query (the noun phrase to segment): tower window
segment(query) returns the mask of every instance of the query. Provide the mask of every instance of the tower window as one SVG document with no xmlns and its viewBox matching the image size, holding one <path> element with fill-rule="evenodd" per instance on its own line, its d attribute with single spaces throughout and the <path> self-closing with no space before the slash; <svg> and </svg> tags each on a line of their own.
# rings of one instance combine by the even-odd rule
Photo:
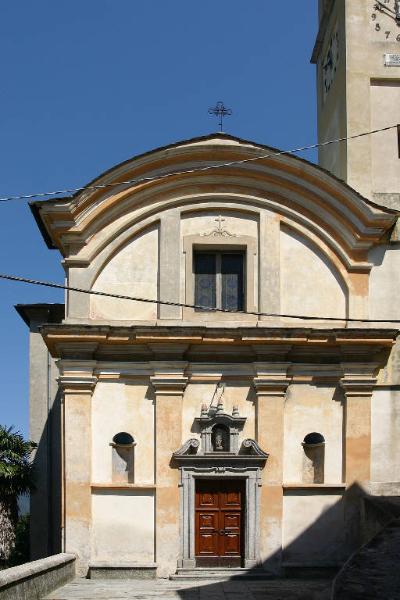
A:
<svg viewBox="0 0 400 600">
<path fill-rule="evenodd" d="M 244 253 L 240 252 L 205 251 L 207 252 L 194 252 L 195 299 L 195 304 L 206 309 L 221 308 L 236 311 L 240 311 L 244 309 Z"/>
</svg>

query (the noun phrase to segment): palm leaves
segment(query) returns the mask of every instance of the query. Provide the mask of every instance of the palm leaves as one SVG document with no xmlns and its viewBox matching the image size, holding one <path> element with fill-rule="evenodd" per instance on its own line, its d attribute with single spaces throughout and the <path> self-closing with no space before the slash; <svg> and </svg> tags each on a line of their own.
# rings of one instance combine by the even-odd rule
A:
<svg viewBox="0 0 400 600">
<path fill-rule="evenodd" d="M 37 445 L 24 439 L 19 431 L 13 431 L 13 427 L 6 428 L 0 424 L 0 561 L 7 561 L 14 546 L 15 540 L 15 530 L 18 518 L 18 496 L 34 489 L 33 478 L 33 467 L 30 460 L 31 453 Z"/>
<path fill-rule="evenodd" d="M 4 499 L 7 497 L 16 497 L 33 489 L 33 467 L 30 461 L 30 456 L 33 450 L 37 446 L 33 442 L 25 441 L 19 431 L 13 431 L 13 427 L 6 428 L 0 424 L 0 498 Z"/>
</svg>

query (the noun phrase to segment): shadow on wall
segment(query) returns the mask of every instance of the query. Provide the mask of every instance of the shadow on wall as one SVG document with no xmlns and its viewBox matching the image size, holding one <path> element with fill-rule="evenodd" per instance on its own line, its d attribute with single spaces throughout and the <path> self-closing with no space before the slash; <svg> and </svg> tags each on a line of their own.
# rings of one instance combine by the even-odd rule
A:
<svg viewBox="0 0 400 600">
<path fill-rule="evenodd" d="M 242 594 L 247 592 L 247 586 L 255 593 L 257 598 L 278 598 L 308 600 L 320 598 L 331 599 L 331 590 L 334 577 L 339 573 L 338 579 L 343 577 L 343 571 L 354 558 L 358 556 L 359 549 L 365 544 L 372 543 L 382 535 L 384 528 L 390 528 L 396 515 L 387 504 L 383 506 L 375 498 L 370 496 L 357 484 L 353 484 L 337 502 L 321 513 L 319 517 L 299 535 L 286 544 L 282 551 L 273 555 L 262 564 L 241 574 L 236 572 L 229 580 L 244 583 Z M 202 597 L 220 597 L 221 591 L 220 582 L 210 583 L 209 579 L 202 587 L 198 582 L 192 587 L 188 585 L 181 591 L 176 592 L 183 598 L 190 597 L 191 592 L 196 593 L 200 587 Z M 284 498 L 296 495 L 296 504 L 301 496 L 306 503 L 311 497 L 308 490 L 287 490 Z M 256 578 L 263 575 L 271 580 L 262 582 Z M 387 566 L 389 572 L 393 566 L 390 562 Z M 288 578 L 277 581 L 276 576 Z M 324 493 L 323 488 L 317 491 L 320 495 Z M 400 546 L 400 519 L 399 524 L 399 548 Z M 282 566 L 277 574 L 277 564 Z M 236 594 L 241 590 L 235 588 Z M 183 569 L 177 572 L 183 574 Z"/>
<path fill-rule="evenodd" d="M 30 536 L 31 560 L 35 560 L 56 554 L 61 552 L 61 539 L 62 533 L 61 510 L 62 499 L 61 494 L 61 474 L 62 470 L 61 459 L 61 448 L 59 442 L 61 438 L 61 394 L 58 390 L 50 408 L 48 406 L 48 416 L 33 460 L 36 475 L 35 480 L 36 490 L 30 494 L 30 511 L 33 517 L 30 522 Z"/>
</svg>

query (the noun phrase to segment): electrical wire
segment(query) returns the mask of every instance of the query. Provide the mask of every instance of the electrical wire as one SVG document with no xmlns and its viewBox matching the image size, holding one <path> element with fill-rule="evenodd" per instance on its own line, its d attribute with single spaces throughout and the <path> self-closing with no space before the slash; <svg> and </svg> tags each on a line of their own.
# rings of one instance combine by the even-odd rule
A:
<svg viewBox="0 0 400 600">
<path fill-rule="evenodd" d="M 215 312 L 241 314 L 253 316 L 258 316 L 288 318 L 313 321 L 335 321 L 346 322 L 369 323 L 400 323 L 400 319 L 362 319 L 342 317 L 332 317 L 318 316 L 298 315 L 279 313 L 273 313 L 250 311 L 243 311 L 231 309 L 217 308 L 212 308 L 200 305 L 153 299 L 124 295 L 63 285 L 58 283 L 31 279 L 8 274 L 0 274 L 0 279 L 24 283 L 75 292 L 93 295 L 133 301 L 161 305 L 188 308 L 210 312 Z"/>
<path fill-rule="evenodd" d="M 124 185 L 129 185 L 157 181 L 169 178 L 170 177 L 189 174 L 234 166 L 285 155 L 290 155 L 305 151 L 324 147 L 332 144 L 339 143 L 355 139 L 398 128 L 398 124 L 357 134 L 297 148 L 290 150 L 276 152 L 223 163 L 212 163 L 207 165 L 186 170 L 176 171 L 171 172 L 161 175 L 138 178 L 124 181 L 92 185 L 46 192 L 0 197 L 1 203 L 17 200 L 28 200 L 36 198 L 44 198 L 64 194 L 73 194 L 84 190 L 88 191 L 97 190 Z"/>
</svg>

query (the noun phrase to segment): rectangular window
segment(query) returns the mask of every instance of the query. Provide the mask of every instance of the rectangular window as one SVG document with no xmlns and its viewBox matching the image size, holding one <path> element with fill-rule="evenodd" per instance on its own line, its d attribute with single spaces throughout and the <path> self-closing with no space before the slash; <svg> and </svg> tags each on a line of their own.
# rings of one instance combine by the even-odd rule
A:
<svg viewBox="0 0 400 600">
<path fill-rule="evenodd" d="M 244 310 L 244 254 L 239 252 L 206 252 L 194 252 L 195 297 L 195 304 L 205 308 L 220 308 L 235 311 L 240 311 Z"/>
</svg>

